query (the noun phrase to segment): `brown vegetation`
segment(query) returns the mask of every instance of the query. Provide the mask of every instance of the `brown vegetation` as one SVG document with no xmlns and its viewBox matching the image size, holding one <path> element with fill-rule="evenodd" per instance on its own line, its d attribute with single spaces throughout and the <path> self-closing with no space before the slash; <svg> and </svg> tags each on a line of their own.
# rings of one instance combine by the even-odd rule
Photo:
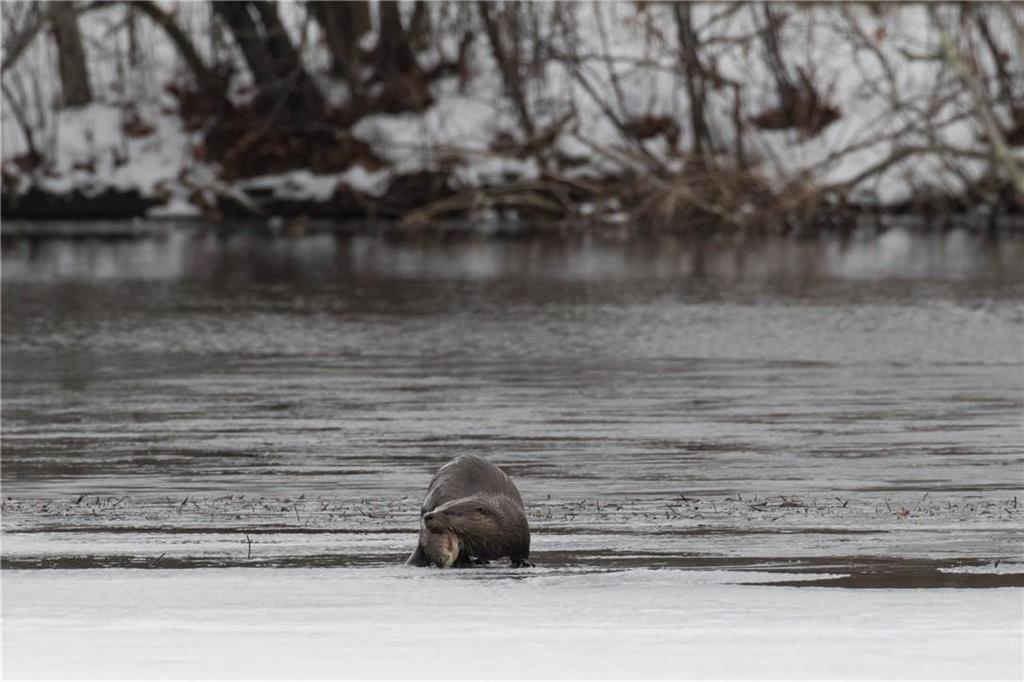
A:
<svg viewBox="0 0 1024 682">
<path fill-rule="evenodd" d="M 125 13 L 109 33 L 128 32 L 129 65 L 137 63 L 136 20 L 156 27 L 185 67 L 177 79 L 157 85 L 172 96 L 186 131 L 202 131 L 202 141 L 191 158 L 216 170 L 220 197 L 251 212 L 304 210 L 268 197 L 244 198 L 233 182 L 300 169 L 331 175 L 358 165 L 369 171 L 388 167 L 388 154 L 352 132 L 361 119 L 379 114 L 422 114 L 452 90 L 440 80 L 457 76 L 459 91 L 489 74 L 500 83 L 501 104 L 512 114 L 491 134 L 485 149 L 438 146 L 420 172 L 396 174 L 382 197 L 369 197 L 341 184 L 327 205 L 340 212 L 402 218 L 409 224 L 492 209 L 521 216 L 576 220 L 606 212 L 633 210 L 660 229 L 791 229 L 857 204 L 856 193 L 921 159 L 938 162 L 957 185 L 917 186 L 919 197 L 946 196 L 945 206 L 989 204 L 995 212 L 1019 210 L 1024 181 L 1015 149 L 1024 144 L 1024 72 L 1019 55 L 1024 43 L 1024 20 L 1015 8 L 985 5 L 927 8 L 932 51 L 894 56 L 884 18 L 891 8 L 872 7 L 878 25 L 872 30 L 861 7 L 743 4 L 707 7 L 683 3 L 630 5 L 633 30 L 644 40 L 643 58 L 620 53 L 609 5 L 505 3 L 306 2 L 288 9 L 268 0 L 235 0 L 207 4 L 209 37 L 189 31 L 179 6 L 141 0 L 137 2 L 65 2 L 4 5 L 3 96 L 28 149 L 4 161 L 4 193 L 53 172 L 52 151 L 40 134 L 52 112 L 18 72 L 18 62 L 39 34 L 53 36 L 61 107 L 79 107 L 95 99 L 90 51 L 84 49 L 80 23 L 93 12 Z M 864 75 L 865 95 L 886 101 L 890 123 L 879 135 L 839 141 L 824 157 L 796 170 L 759 132 L 778 131 L 797 145 L 821 138 L 828 127 L 857 115 L 856 104 L 836 99 L 837 73 L 795 56 L 790 46 L 796 21 L 840 35 Z M 450 170 L 483 155 L 534 162 L 540 176 L 490 179 L 482 186 L 461 186 Z M 679 109 L 668 111 L 640 96 L 628 78 L 677 77 Z M 904 93 L 895 59 L 930 64 L 938 75 L 931 91 L 913 98 Z M 157 129 L 124 95 L 121 132 L 127 139 L 145 139 Z M 889 148 L 840 182 L 821 181 L 833 168 L 873 146 Z M 759 82 L 721 67 L 727 55 L 752 54 L 762 70 Z M 973 121 L 976 145 L 950 142 L 943 126 Z M 594 114 L 581 114 L 586 107 L 618 133 L 615 140 L 593 137 Z M 552 64 L 568 79 L 564 94 L 553 94 L 549 81 Z M 97 157 L 73 161 L 77 169 L 98 171 Z M 219 201 L 202 200 L 203 209 L 220 212 Z M 567 152 L 566 140 L 590 153 Z"/>
</svg>

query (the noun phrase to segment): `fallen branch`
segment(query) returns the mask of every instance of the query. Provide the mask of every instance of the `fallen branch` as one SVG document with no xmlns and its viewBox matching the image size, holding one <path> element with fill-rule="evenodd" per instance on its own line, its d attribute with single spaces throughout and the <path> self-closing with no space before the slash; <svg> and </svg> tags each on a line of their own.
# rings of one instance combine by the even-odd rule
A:
<svg viewBox="0 0 1024 682">
<path fill-rule="evenodd" d="M 537 182 L 526 182 L 496 187 L 476 189 L 464 192 L 452 197 L 439 200 L 406 214 L 401 221 L 404 225 L 417 226 L 425 224 L 445 214 L 455 212 L 473 212 L 483 209 L 499 207 L 520 208 L 529 208 L 560 216 L 569 215 L 573 210 L 572 205 L 548 184 Z M 555 199 L 549 199 L 542 196 L 542 191 L 551 194 Z"/>
</svg>

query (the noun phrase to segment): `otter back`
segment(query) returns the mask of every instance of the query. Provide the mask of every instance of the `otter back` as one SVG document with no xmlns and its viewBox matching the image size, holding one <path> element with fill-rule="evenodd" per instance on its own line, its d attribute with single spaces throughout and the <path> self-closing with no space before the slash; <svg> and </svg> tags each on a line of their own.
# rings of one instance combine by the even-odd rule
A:
<svg viewBox="0 0 1024 682">
<path fill-rule="evenodd" d="M 441 467 L 431 480 L 421 511 L 422 515 L 449 501 L 474 495 L 485 494 L 504 495 L 512 499 L 522 508 L 523 504 L 519 491 L 509 477 L 498 467 L 492 463 L 475 455 L 462 455 Z"/>
</svg>

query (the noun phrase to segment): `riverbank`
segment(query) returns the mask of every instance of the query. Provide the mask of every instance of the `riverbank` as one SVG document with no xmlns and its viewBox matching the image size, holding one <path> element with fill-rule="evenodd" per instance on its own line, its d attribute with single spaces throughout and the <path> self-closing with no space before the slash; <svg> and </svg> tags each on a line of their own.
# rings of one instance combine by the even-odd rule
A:
<svg viewBox="0 0 1024 682">
<path fill-rule="evenodd" d="M 118 239 L 149 236 L 164 233 L 168 224 L 194 224 L 206 230 L 224 234 L 241 230 L 264 236 L 297 236 L 314 233 L 330 233 L 342 235 L 378 234 L 398 239 L 456 239 L 467 238 L 528 239 L 536 238 L 575 239 L 647 240 L 668 237 L 701 238 L 719 236 L 728 238 L 794 237 L 804 239 L 826 235 L 880 234 L 894 228 L 921 233 L 946 233 L 957 230 L 990 237 L 1024 235 L 1024 213 L 1010 213 L 988 206 L 964 208 L 956 212 L 940 212 L 933 206 L 906 212 L 903 207 L 857 207 L 829 208 L 809 219 L 736 226 L 705 220 L 695 222 L 653 226 L 641 216 L 617 208 L 607 213 L 595 216 L 593 205 L 575 206 L 571 217 L 486 215 L 472 219 L 472 211 L 460 211 L 462 219 L 407 220 L 395 217 L 383 217 L 375 210 L 352 214 L 339 221 L 331 205 L 292 201 L 271 207 L 261 216 L 245 211 L 229 217 L 175 217 L 171 215 L 147 216 L 155 204 L 131 192 L 111 202 L 81 204 L 76 197 L 34 192 L 29 200 L 5 212 L 1 239 L 87 238 Z"/>
<path fill-rule="evenodd" d="M 16 65 L 5 67 L 1 216 L 5 219 L 76 219 L 201 216 L 208 219 L 390 221 L 413 229 L 445 221 L 534 224 L 553 221 L 579 230 L 631 223 L 648 232 L 801 234 L 847 228 L 868 216 L 917 214 L 970 216 L 991 227 L 1024 215 L 1019 174 L 1024 113 L 1002 50 L 1015 35 L 1003 26 L 1022 17 L 1013 10 L 967 9 L 860 5 L 768 8 L 695 4 L 682 11 L 656 4 L 538 5 L 469 7 L 446 3 L 395 9 L 399 14 L 360 29 L 366 53 L 353 52 L 354 70 L 337 71 L 329 22 L 301 4 L 259 5 L 292 60 L 288 79 L 251 80 L 255 68 L 226 46 L 207 56 L 205 40 L 193 45 L 186 35 L 222 35 L 232 21 L 204 3 L 173 5 L 168 12 L 146 2 L 144 20 L 126 7 L 98 5 L 78 17 L 86 47 L 130 28 L 130 44 L 149 46 L 146 59 L 84 50 L 93 67 L 117 72 L 82 105 L 64 107 L 41 37 L 29 42 Z M 391 40 L 410 41 L 401 72 L 381 71 L 382 51 L 395 48 Z M 979 34 L 961 46 L 948 45 L 951 25 Z M 956 70 L 965 58 L 980 71 L 973 76 Z"/>
</svg>

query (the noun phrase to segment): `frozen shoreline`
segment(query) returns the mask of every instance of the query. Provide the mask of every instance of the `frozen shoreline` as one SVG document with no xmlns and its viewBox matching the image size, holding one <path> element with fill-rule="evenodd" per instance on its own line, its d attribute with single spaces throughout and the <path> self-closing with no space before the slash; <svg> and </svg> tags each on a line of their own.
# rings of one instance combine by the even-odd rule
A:
<svg viewBox="0 0 1024 682">
<path fill-rule="evenodd" d="M 843 590 L 740 585 L 764 574 L 708 571 L 636 570 L 605 572 L 537 569 L 520 572 L 497 567 L 471 571 L 439 571 L 396 567 L 348 569 L 210 569 L 187 571 L 3 571 L 5 676 L 9 678 L 70 677 L 441 677 L 452 678 L 537 677 L 671 677 L 1020 678 L 1021 671 L 1022 590 Z"/>
</svg>

